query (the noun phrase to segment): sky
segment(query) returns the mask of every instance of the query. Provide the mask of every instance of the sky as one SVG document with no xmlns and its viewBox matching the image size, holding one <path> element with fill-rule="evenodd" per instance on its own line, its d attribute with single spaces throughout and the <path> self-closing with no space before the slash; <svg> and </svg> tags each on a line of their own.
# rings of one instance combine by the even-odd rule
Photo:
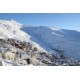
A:
<svg viewBox="0 0 80 80">
<path fill-rule="evenodd" d="M 40 26 L 52 26 L 64 29 L 76 30 L 80 31 L 80 14 L 78 13 L 0 13 L 0 20 L 14 20 L 25 25 Z"/>
</svg>

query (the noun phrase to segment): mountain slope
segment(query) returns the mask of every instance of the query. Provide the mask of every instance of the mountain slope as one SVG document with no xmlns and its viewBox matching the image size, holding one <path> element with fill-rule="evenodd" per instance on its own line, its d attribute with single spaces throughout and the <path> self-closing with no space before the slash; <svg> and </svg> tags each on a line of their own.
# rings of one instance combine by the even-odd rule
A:
<svg viewBox="0 0 80 80">
<path fill-rule="evenodd" d="M 46 50 L 51 53 L 56 54 L 54 55 L 59 54 L 60 50 L 61 51 L 67 56 L 70 58 L 77 59 L 75 60 L 80 60 L 80 32 L 72 30 L 58 29 L 60 28 L 51 27 L 47 27 L 41 26 L 43 27 L 39 26 L 41 27 L 23 27 L 22 30 L 29 34 L 31 37 L 30 39 L 36 42 L 37 43 Z"/>
<path fill-rule="evenodd" d="M 23 25 L 13 20 L 8 21 L 10 20 L 0 20 L 0 38 L 10 38 L 17 39 L 17 40 L 29 42 L 35 46 L 36 46 L 40 49 L 46 51 L 39 46 L 39 45 L 32 41 L 30 39 L 31 36 L 26 33 L 25 32 L 21 30 L 22 26 Z"/>
<path fill-rule="evenodd" d="M 38 27 L 27 27 L 13 20 L 0 20 L 0 65 L 10 65 L 14 66 L 29 65 L 46 65 L 51 66 L 68 65 L 66 66 L 73 65 L 80 65 L 80 57 L 79 59 L 80 54 L 79 49 L 80 45 L 79 43 L 80 39 L 79 34 L 80 36 L 80 32 L 75 31 L 71 30 L 66 30 L 53 27 L 46 27 L 42 26 Z"/>
<path fill-rule="evenodd" d="M 22 31 L 20 29 L 22 25 L 22 24 L 15 22 L 17 21 L 10 20 L 12 21 L 0 20 L 0 38 L 6 38 L 4 37 L 8 38 L 12 38 L 22 40 L 29 40 L 30 36 L 26 33 L 26 34 Z"/>
<path fill-rule="evenodd" d="M 27 66 L 26 58 L 29 58 L 32 64 L 36 65 L 40 64 L 38 65 L 42 65 L 42 63 L 41 63 L 36 59 L 36 53 L 38 53 L 37 55 L 39 55 L 39 53 L 43 52 L 47 52 L 36 43 L 30 40 L 30 37 L 32 36 L 30 36 L 26 33 L 24 31 L 20 30 L 22 28 L 22 24 L 21 24 L 17 22 L 12 20 L 8 21 L 4 20 L 0 20 L 0 62 L 2 66 L 2 63 L 5 63 L 5 65 L 21 65 L 20 64 L 24 65 L 26 64 Z M 33 55 L 35 55 L 35 59 L 34 60 Z M 11 50 L 9 49 L 13 49 L 13 51 Z M 13 63 L 14 61 L 14 64 Z"/>
</svg>

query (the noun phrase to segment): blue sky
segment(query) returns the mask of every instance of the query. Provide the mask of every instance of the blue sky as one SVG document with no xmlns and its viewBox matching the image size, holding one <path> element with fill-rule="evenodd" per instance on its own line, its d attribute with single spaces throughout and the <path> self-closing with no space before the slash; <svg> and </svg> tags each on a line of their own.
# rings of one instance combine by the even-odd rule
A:
<svg viewBox="0 0 80 80">
<path fill-rule="evenodd" d="M 41 26 L 52 26 L 61 28 L 65 29 L 78 30 L 80 31 L 80 14 L 76 13 L 0 13 L 0 19 L 3 20 L 14 20 L 21 23 L 26 25 Z"/>
</svg>

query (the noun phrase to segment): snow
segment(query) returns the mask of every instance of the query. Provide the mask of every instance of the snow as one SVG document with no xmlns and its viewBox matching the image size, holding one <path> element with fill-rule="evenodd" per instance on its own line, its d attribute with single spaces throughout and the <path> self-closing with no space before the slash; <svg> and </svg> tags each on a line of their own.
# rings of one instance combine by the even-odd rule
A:
<svg viewBox="0 0 80 80">
<path fill-rule="evenodd" d="M 17 21 L 10 20 L 12 21 L 0 20 L 0 37 L 3 38 L 12 38 L 22 40 L 27 40 L 28 41 L 30 37 L 29 35 L 20 30 L 22 28 L 22 24 L 15 22 Z"/>
<path fill-rule="evenodd" d="M 68 56 L 69 58 L 73 58 L 79 60 L 80 60 L 80 32 L 73 30 L 60 29 L 58 28 L 52 27 L 54 28 L 50 27 L 46 27 L 42 26 L 43 27 L 39 26 L 41 27 L 25 27 L 20 30 L 22 30 L 30 35 L 32 37 L 30 39 L 38 44 L 44 49 L 47 51 L 52 53 L 53 54 L 54 54 L 54 50 L 56 49 L 64 51 L 64 54 Z M 56 52 L 57 54 L 59 53 L 57 52 Z"/>
<path fill-rule="evenodd" d="M 6 39 L 4 38 L 11 38 L 23 41 L 29 42 L 33 44 L 33 45 L 38 47 L 40 50 L 45 51 L 44 49 L 40 47 L 40 45 L 30 40 L 30 38 L 31 36 L 20 29 L 24 28 L 23 27 L 23 25 L 13 20 L 0 20 L 0 38 L 4 39 L 2 38 Z"/>
<path fill-rule="evenodd" d="M 48 27 L 51 29 L 56 31 L 60 31 L 62 29 L 54 27 Z"/>
<path fill-rule="evenodd" d="M 75 59 L 80 61 L 80 33 L 79 31 L 69 30 L 62 29 L 54 27 L 47 27 L 41 26 L 37 27 L 33 26 L 35 27 L 31 26 L 31 28 L 29 25 L 29 27 L 21 24 L 13 20 L 0 20 L 0 38 L 2 39 L 11 38 L 17 40 L 29 42 L 32 46 L 33 47 L 37 47 L 39 52 L 45 52 L 60 56 L 61 53 L 59 52 L 61 52 L 68 57 L 72 59 Z M 12 47 L 8 44 L 4 45 L 8 47 L 6 48 L 9 48 L 13 51 L 11 52 L 15 51 L 16 53 L 16 49 L 22 56 L 22 59 L 24 59 L 28 57 L 30 57 L 26 54 L 27 53 L 18 49 L 12 48 L 14 47 L 10 48 Z M 19 65 L 14 62 L 15 61 L 5 60 L 1 60 L 2 64 L 5 65 L 15 65 L 13 66 L 17 65 Z M 7 50 L 2 47 L 0 47 L 0 50 L 4 53 L 5 50 Z M 36 64 L 40 64 L 38 60 L 34 59 L 32 60 L 36 62 L 37 63 L 33 63 L 35 64 L 38 63 Z M 41 56 L 41 59 L 45 58 L 46 60 L 45 56 Z M 65 66 L 68 63 L 64 63 Z M 26 63 L 24 60 L 24 64 Z M 57 65 L 57 62 L 56 63 Z"/>
<path fill-rule="evenodd" d="M 14 62 L 10 60 L 2 59 L 0 57 L 0 66 L 20 66 Z"/>
<path fill-rule="evenodd" d="M 56 34 L 55 35 L 63 37 L 62 35 L 54 33 L 53 31 L 52 34 Z"/>
</svg>

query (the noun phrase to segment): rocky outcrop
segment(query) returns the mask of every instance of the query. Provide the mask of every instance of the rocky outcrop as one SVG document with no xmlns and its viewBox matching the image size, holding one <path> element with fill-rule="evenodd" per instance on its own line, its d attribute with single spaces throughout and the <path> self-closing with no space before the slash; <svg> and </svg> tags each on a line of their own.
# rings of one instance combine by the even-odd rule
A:
<svg viewBox="0 0 80 80">
<path fill-rule="evenodd" d="M 5 60 L 9 60 L 13 62 L 18 65 L 23 65 L 27 66 L 27 65 L 42 66 L 46 66 L 44 65 L 51 66 L 59 66 L 57 65 L 70 66 L 68 65 L 72 66 L 76 65 L 80 65 L 80 63 L 78 61 L 71 59 L 70 59 L 66 56 L 63 54 L 61 54 L 61 51 L 58 50 L 58 52 L 60 52 L 60 56 L 55 55 L 45 52 L 40 51 L 37 47 L 32 45 L 30 42 L 26 42 L 13 39 L 0 39 L 0 59 Z M 10 63 L 8 61 L 5 62 Z"/>
</svg>

